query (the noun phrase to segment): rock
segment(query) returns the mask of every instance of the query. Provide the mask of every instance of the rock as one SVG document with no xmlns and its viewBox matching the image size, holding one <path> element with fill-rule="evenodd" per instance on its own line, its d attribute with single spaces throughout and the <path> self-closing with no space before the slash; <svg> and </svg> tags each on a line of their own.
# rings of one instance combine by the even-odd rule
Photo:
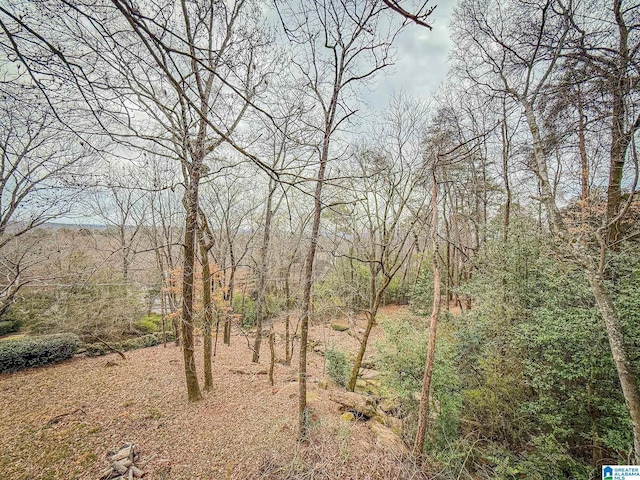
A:
<svg viewBox="0 0 640 480">
<path fill-rule="evenodd" d="M 383 398 L 380 402 L 378 406 L 385 414 L 395 415 L 396 414 L 399 407 L 398 406 L 392 399 L 388 398 Z"/>
<path fill-rule="evenodd" d="M 408 449 L 400 437 L 389 428 L 378 422 L 370 422 L 370 428 L 374 435 L 376 441 L 376 445 L 386 450 L 389 450 L 395 453 L 402 454 L 407 453 Z"/>
<path fill-rule="evenodd" d="M 415 401 L 419 403 L 421 400 L 421 392 L 412 392 L 412 397 Z"/>
<path fill-rule="evenodd" d="M 229 371 L 234 374 L 257 375 L 267 375 L 268 371 L 266 367 L 262 367 L 261 365 L 257 364 L 251 364 L 251 365 L 234 368 L 230 368 Z"/>
<path fill-rule="evenodd" d="M 355 421 L 356 419 L 355 415 L 351 412 L 344 412 L 340 417 L 342 421 L 351 422 Z"/>
<path fill-rule="evenodd" d="M 319 389 L 327 390 L 336 387 L 336 384 L 330 379 L 326 378 L 318 381 L 317 385 Z"/>
<path fill-rule="evenodd" d="M 385 426 L 389 427 L 394 433 L 400 436 L 402 434 L 403 428 L 403 422 L 401 419 L 391 416 L 387 416 L 385 419 Z"/>
<path fill-rule="evenodd" d="M 363 393 L 370 395 L 374 397 L 380 397 L 380 383 L 378 380 L 358 379 L 356 383 L 356 389 Z"/>
<path fill-rule="evenodd" d="M 379 371 L 373 369 L 367 368 L 361 368 L 360 371 L 360 377 L 366 380 L 370 380 L 378 377 L 380 373 Z"/>
<path fill-rule="evenodd" d="M 384 413 L 381 408 L 378 408 L 375 417 L 372 419 L 376 422 L 389 428 L 397 435 L 401 435 L 403 427 L 403 422 L 399 419 Z"/>
<path fill-rule="evenodd" d="M 337 331 L 344 332 L 342 331 L 346 331 L 350 328 L 346 325 L 343 325 L 339 323 L 332 323 L 331 325 L 331 329 Z"/>
<path fill-rule="evenodd" d="M 351 411 L 359 416 L 367 418 L 371 418 L 375 415 L 376 411 L 375 403 L 370 397 L 353 392 L 332 391 L 330 394 L 330 399 L 335 402 L 343 406 L 347 410 Z"/>
</svg>

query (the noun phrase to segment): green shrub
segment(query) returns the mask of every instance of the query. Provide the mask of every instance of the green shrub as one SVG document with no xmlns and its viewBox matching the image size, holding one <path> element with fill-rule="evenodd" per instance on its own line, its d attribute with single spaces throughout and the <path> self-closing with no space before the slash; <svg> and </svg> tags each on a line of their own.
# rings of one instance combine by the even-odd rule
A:
<svg viewBox="0 0 640 480">
<path fill-rule="evenodd" d="M 233 310 L 235 313 L 239 313 L 243 315 L 243 326 L 248 327 L 256 325 L 257 319 L 257 310 L 255 301 L 248 295 L 236 294 L 233 299 Z"/>
<path fill-rule="evenodd" d="M 90 357 L 106 355 L 114 352 L 114 349 L 122 351 L 126 351 L 149 347 L 155 346 L 163 343 L 163 336 L 161 332 L 157 332 L 125 340 L 121 342 L 109 342 L 113 349 L 101 342 L 86 344 L 84 346 L 86 355 Z M 167 331 L 167 342 L 171 342 L 175 340 L 175 333 Z"/>
<path fill-rule="evenodd" d="M 162 325 L 162 318 L 160 315 L 152 313 L 153 314 L 146 315 L 138 320 L 134 325 L 137 330 L 145 334 L 155 333 L 161 331 Z"/>
<path fill-rule="evenodd" d="M 430 260 L 424 263 L 422 271 L 415 285 L 410 293 L 410 308 L 413 313 L 417 315 L 430 315 L 433 303 L 433 274 Z"/>
<path fill-rule="evenodd" d="M 380 324 L 385 333 L 384 338 L 377 343 L 378 354 L 375 361 L 381 372 L 382 389 L 392 398 L 396 398 L 402 411 L 406 414 L 404 434 L 410 439 L 414 436 L 417 425 L 418 402 L 414 396 L 421 392 L 426 358 L 426 347 L 428 340 L 428 332 L 426 322 L 420 317 L 409 316 L 388 320 L 383 320 Z M 439 324 L 431 389 L 432 403 L 431 407 L 432 417 L 428 447 L 432 450 L 439 449 L 457 437 L 458 433 L 461 407 L 460 380 L 454 361 L 456 350 L 451 338 L 451 327 L 445 320 L 444 314 Z"/>
<path fill-rule="evenodd" d="M 85 354 L 90 357 L 99 356 L 105 355 L 114 352 L 108 346 L 102 343 L 91 343 L 89 344 L 84 344 L 83 347 L 85 350 Z"/>
<path fill-rule="evenodd" d="M 16 340 L 7 340 L 0 342 L 0 372 L 11 372 L 26 368 L 39 366 L 62 361 L 71 358 L 80 346 L 81 342 L 78 336 L 71 334 L 59 334 L 47 336 L 15 339 Z"/>
<path fill-rule="evenodd" d="M 18 331 L 19 330 L 19 326 L 18 324 L 11 321 L 0 321 L 0 336 L 6 335 L 6 334 Z"/>
<path fill-rule="evenodd" d="M 345 386 L 349 378 L 351 370 L 350 362 L 348 361 L 347 356 L 344 351 L 333 349 L 328 349 L 325 354 L 327 375 L 337 384 L 343 387 Z"/>
</svg>

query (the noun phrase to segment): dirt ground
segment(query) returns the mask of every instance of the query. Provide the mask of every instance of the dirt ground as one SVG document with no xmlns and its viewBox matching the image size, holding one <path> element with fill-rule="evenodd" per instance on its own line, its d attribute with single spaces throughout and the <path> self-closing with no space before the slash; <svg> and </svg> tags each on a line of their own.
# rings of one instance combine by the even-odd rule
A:
<svg viewBox="0 0 640 480">
<path fill-rule="evenodd" d="M 191 404 L 187 402 L 181 349 L 172 344 L 128 352 L 126 361 L 114 354 L 93 358 L 79 357 L 59 365 L 0 375 L 0 477 L 10 479 L 98 479 L 100 471 L 108 465 L 107 454 L 128 441 L 139 445 L 146 478 L 152 479 L 333 478 L 420 478 L 417 467 L 397 453 L 393 453 L 378 445 L 367 422 L 341 422 L 339 405 L 329 400 L 329 391 L 318 387 L 318 382 L 324 379 L 324 357 L 314 352 L 309 359 L 309 405 L 313 412 L 308 441 L 300 444 L 296 440 L 298 402 L 295 357 L 291 367 L 276 363 L 274 387 L 270 385 L 265 374 L 269 358 L 268 344 L 263 344 L 260 369 L 251 365 L 251 351 L 244 336 L 235 334 L 230 347 L 219 344 L 214 361 L 214 390 L 205 393 L 204 400 Z M 349 349 L 355 352 L 357 341 L 346 332 L 333 331 L 328 325 L 314 325 L 310 338 L 325 345 Z M 279 334 L 276 349 L 278 359 L 284 356 L 284 342 Z M 202 349 L 197 347 L 198 371 L 202 376 Z M 390 307 L 382 314 L 393 315 L 398 312 Z M 275 330 L 280 334 L 284 324 L 278 322 Z M 239 368 L 255 373 L 236 373 Z M 374 337 L 382 334 L 376 327 Z M 364 327 L 361 319 L 356 328 Z"/>
</svg>

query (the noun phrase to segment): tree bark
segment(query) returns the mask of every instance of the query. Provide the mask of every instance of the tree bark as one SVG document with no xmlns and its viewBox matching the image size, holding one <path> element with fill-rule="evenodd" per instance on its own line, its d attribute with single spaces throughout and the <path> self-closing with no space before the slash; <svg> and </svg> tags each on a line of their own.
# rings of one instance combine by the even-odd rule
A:
<svg viewBox="0 0 640 480">
<path fill-rule="evenodd" d="M 302 301 L 302 308 L 299 365 L 299 420 L 298 431 L 300 440 L 306 436 L 306 417 L 307 409 L 306 405 L 307 349 L 309 326 L 309 320 L 311 308 L 311 293 L 313 282 L 313 271 L 318 241 L 322 208 L 321 197 L 329 149 L 330 131 L 328 128 L 324 139 L 321 158 L 317 176 L 314 197 L 314 215 L 309 249 L 305 263 L 304 278 L 304 287 Z"/>
<path fill-rule="evenodd" d="M 274 377 L 275 351 L 275 333 L 272 329 L 269 335 L 270 359 L 270 363 L 268 375 L 269 380 L 271 385 L 274 386 Z"/>
<path fill-rule="evenodd" d="M 506 111 L 503 110 L 503 118 L 501 131 L 502 133 L 502 161 L 503 179 L 505 190 L 505 201 L 503 227 L 503 242 L 506 243 L 508 239 L 510 222 L 510 216 L 512 197 L 508 171 L 508 163 L 510 146 L 507 127 Z"/>
<path fill-rule="evenodd" d="M 367 325 L 364 332 L 363 336 L 360 342 L 360 347 L 354 363 L 349 381 L 347 387 L 347 391 L 353 392 L 355 389 L 357 383 L 357 379 L 366 349 L 367 344 L 370 334 L 375 322 L 375 317 L 369 312 L 367 312 Z"/>
<path fill-rule="evenodd" d="M 183 281 L 182 336 L 183 352 L 188 398 L 189 402 L 200 400 L 202 396 L 197 377 L 194 353 L 194 317 L 193 312 L 194 286 L 195 243 L 198 230 L 198 188 L 200 176 L 200 165 L 194 161 L 189 167 L 189 179 L 185 202 L 187 209 L 184 244 Z"/>
<path fill-rule="evenodd" d="M 272 207 L 273 196 L 276 190 L 276 185 L 274 180 L 270 180 L 270 187 L 266 205 L 265 218 L 265 222 L 263 240 L 261 248 L 261 261 L 258 282 L 257 315 L 257 330 L 254 345 L 252 363 L 258 363 L 259 359 L 262 336 L 263 321 L 265 310 L 265 295 L 266 281 L 268 262 L 268 252 L 270 240 L 271 224 L 273 214 Z"/>
<path fill-rule="evenodd" d="M 593 292 L 604 322 L 613 358 L 618 374 L 626 405 L 630 415 L 633 429 L 634 453 L 634 464 L 640 465 L 640 389 L 625 348 L 621 323 L 610 295 L 606 288 L 602 275 L 593 268 L 587 268 L 587 278 Z"/>
<path fill-rule="evenodd" d="M 203 306 L 204 320 L 203 324 L 204 344 L 204 372 L 205 376 L 204 389 L 207 391 L 213 389 L 212 370 L 212 338 L 213 316 L 213 306 L 211 297 L 212 283 L 212 277 L 208 255 L 211 247 L 205 242 L 203 231 L 200 231 L 200 252 L 202 267 L 203 297 Z"/>
<path fill-rule="evenodd" d="M 434 166 L 433 177 L 432 205 L 433 211 L 432 227 L 433 249 L 432 265 L 433 273 L 433 303 L 430 323 L 426 362 L 423 379 L 423 383 L 420 402 L 418 424 L 413 450 L 414 455 L 419 455 L 422 451 L 425 439 L 429 421 L 430 402 L 429 398 L 435 355 L 437 328 L 441 297 L 441 288 L 440 273 L 438 265 L 438 252 L 437 229 L 438 218 L 437 203 L 437 192 L 438 188 Z"/>
</svg>

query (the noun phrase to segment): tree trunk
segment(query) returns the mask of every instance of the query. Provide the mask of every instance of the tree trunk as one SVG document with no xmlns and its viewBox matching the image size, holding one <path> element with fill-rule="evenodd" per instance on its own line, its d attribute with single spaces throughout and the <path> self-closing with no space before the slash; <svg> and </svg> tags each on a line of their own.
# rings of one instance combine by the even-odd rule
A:
<svg viewBox="0 0 640 480">
<path fill-rule="evenodd" d="M 161 321 L 163 341 L 163 347 L 166 348 L 167 344 L 166 320 L 166 311 L 165 298 L 164 285 L 162 285 L 160 293 L 161 299 L 160 297 L 161 303 Z"/>
<path fill-rule="evenodd" d="M 273 387 L 274 383 L 274 378 L 273 373 L 274 375 L 275 353 L 275 333 L 272 329 L 269 335 L 270 359 L 270 363 L 268 375 L 270 383 Z"/>
<path fill-rule="evenodd" d="M 367 315 L 367 325 L 360 343 L 360 347 L 357 356 L 355 360 L 349 381 L 347 386 L 347 390 L 353 392 L 355 389 L 357 383 L 357 379 L 366 349 L 367 343 L 372 329 L 375 322 L 375 318 L 372 314 L 368 312 Z"/>
<path fill-rule="evenodd" d="M 604 321 L 610 347 L 633 428 L 634 454 L 634 463 L 640 464 L 640 390 L 627 353 L 624 345 L 622 328 L 614 305 L 610 295 L 606 288 L 602 274 L 593 265 L 594 261 L 584 249 L 580 242 L 573 242 L 570 238 L 562 217 L 549 188 L 546 164 L 537 122 L 532 108 L 528 103 L 522 102 L 525 109 L 525 114 L 533 140 L 537 171 L 544 203 L 550 220 L 553 232 L 562 240 L 564 245 L 570 247 L 577 260 L 585 270 L 586 275 Z"/>
<path fill-rule="evenodd" d="M 213 315 L 213 306 L 211 297 L 212 283 L 212 276 L 208 256 L 210 247 L 205 242 L 202 231 L 200 234 L 200 251 L 202 267 L 203 297 L 204 323 L 203 321 L 204 333 L 204 371 L 205 377 L 204 390 L 211 390 L 213 387 L 212 372 L 212 337 Z"/>
<path fill-rule="evenodd" d="M 223 339 L 223 343 L 226 345 L 230 346 L 231 340 L 231 321 L 228 316 L 226 316 L 224 326 Z"/>
<path fill-rule="evenodd" d="M 599 308 L 604 322 L 612 354 L 618 374 L 626 405 L 630 415 L 632 424 L 634 444 L 634 464 L 640 465 L 640 389 L 624 345 L 622 326 L 609 293 L 606 288 L 602 275 L 590 267 L 587 271 L 587 277 Z"/>
<path fill-rule="evenodd" d="M 257 330 L 254 345 L 252 362 L 258 363 L 259 359 L 260 349 L 262 337 L 263 319 L 265 311 L 265 298 L 266 278 L 268 262 L 267 261 L 268 250 L 270 241 L 270 231 L 272 216 L 272 202 L 276 187 L 274 180 L 270 180 L 271 185 L 267 199 L 265 215 L 265 222 L 263 240 L 261 248 L 261 261 L 258 281 L 257 314 Z"/>
<path fill-rule="evenodd" d="M 626 104 L 629 100 L 629 90 L 633 82 L 629 75 L 629 68 L 631 61 L 629 47 L 629 28 L 624 21 L 623 0 L 614 0 L 613 9 L 618 29 L 619 39 L 617 54 L 618 58 L 610 78 L 608 79 L 611 84 L 611 136 L 609 178 L 607 189 L 607 220 L 611 222 L 618 214 L 621 202 L 621 186 L 626 156 L 631 141 L 637 127 L 626 129 L 627 117 L 632 111 Z M 619 238 L 619 220 L 610 224 L 607 238 L 609 247 L 616 248 L 616 242 Z"/>
<path fill-rule="evenodd" d="M 309 328 L 309 320 L 311 308 L 311 293 L 313 282 L 313 272 L 318 241 L 322 207 L 321 197 L 326 167 L 328 160 L 330 135 L 331 129 L 329 124 L 326 130 L 316 182 L 314 197 L 314 214 L 310 241 L 310 245 L 305 264 L 304 275 L 304 287 L 302 301 L 299 366 L 299 421 L 298 430 L 299 438 L 303 439 L 306 434 L 306 415 L 307 411 L 306 404 L 307 348 Z"/>
<path fill-rule="evenodd" d="M 183 281 L 182 335 L 183 353 L 188 397 L 189 401 L 196 401 L 202 398 L 197 376 L 194 354 L 194 317 L 193 313 L 194 295 L 194 281 L 195 247 L 196 237 L 198 230 L 198 188 L 200 172 L 200 163 L 194 160 L 189 167 L 189 179 L 185 202 L 187 209 L 184 244 Z"/>
<path fill-rule="evenodd" d="M 588 199 L 589 193 L 589 166 L 586 148 L 585 131 L 585 120 L 582 101 L 582 93 L 578 87 L 577 97 L 578 123 L 578 142 L 581 165 L 581 199 L 584 203 Z"/>
<path fill-rule="evenodd" d="M 508 168 L 508 163 L 510 146 L 507 127 L 506 110 L 505 112 L 503 104 L 503 118 L 501 131 L 502 133 L 502 159 L 503 179 L 505 190 L 505 201 L 503 227 L 503 243 L 506 243 L 508 239 L 510 222 L 510 214 L 512 198 L 511 188 L 510 186 Z"/>
<path fill-rule="evenodd" d="M 434 166 L 433 177 L 432 205 L 433 211 L 432 227 L 433 249 L 432 265 L 433 273 L 433 303 L 430 324 L 426 363 L 424 372 L 423 383 L 420 402 L 418 424 L 413 450 L 414 455 L 419 455 L 422 451 L 428 426 L 430 405 L 429 403 L 430 389 L 435 356 L 437 325 L 440 307 L 441 294 L 440 290 L 441 286 L 440 275 L 438 264 L 438 252 L 437 229 L 438 218 L 437 203 L 437 194 L 438 188 Z"/>
</svg>

